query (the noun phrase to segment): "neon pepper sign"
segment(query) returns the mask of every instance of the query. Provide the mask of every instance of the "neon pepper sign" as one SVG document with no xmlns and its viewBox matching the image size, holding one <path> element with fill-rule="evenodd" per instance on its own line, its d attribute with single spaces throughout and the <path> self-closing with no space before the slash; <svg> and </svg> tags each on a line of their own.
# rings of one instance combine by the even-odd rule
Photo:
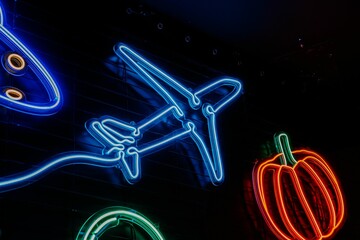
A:
<svg viewBox="0 0 360 240">
<path fill-rule="evenodd" d="M 154 240 L 166 240 L 156 226 L 147 218 L 142 214 L 132 209 L 124 207 L 119 206 L 115 206 L 102 209 L 94 214 L 89 218 L 87 220 L 81 228 L 78 233 L 76 240 L 90 240 L 99 239 L 105 232 L 111 228 L 117 227 L 122 222 L 134 224 L 142 229 Z"/>
<path fill-rule="evenodd" d="M 256 164 L 253 171 L 253 184 L 255 196 L 259 209 L 271 231 L 275 234 L 277 238 L 282 240 L 301 239 L 303 240 L 310 239 L 318 240 L 332 237 L 344 221 L 345 209 L 345 204 L 343 194 L 336 176 L 323 158 L 315 152 L 304 149 L 291 151 L 288 138 L 285 133 L 279 133 L 275 135 L 275 144 L 279 153 L 272 158 L 261 163 Z"/>
<path fill-rule="evenodd" d="M 0 91 L 0 105 L 10 109 L 28 114 L 37 115 L 50 115 L 55 113 L 60 110 L 62 103 L 62 95 L 58 85 L 43 65 L 33 53 L 14 35 L 7 29 L 5 20 L 4 11 L 0 3 L 0 41 L 1 62 L 2 66 L 5 71 L 0 72 L 0 80 L 4 86 Z M 30 82 L 42 85 L 42 91 L 32 92 L 26 96 L 25 92 L 20 88 L 30 84 Z M 12 86 L 13 82 L 18 82 L 20 87 Z M 7 85 L 11 83 L 11 87 Z"/>
<path fill-rule="evenodd" d="M 137 123 L 133 122 L 128 123 L 111 116 L 103 116 L 97 119 L 90 119 L 85 124 L 85 128 L 97 141 L 103 145 L 102 153 L 96 153 L 84 151 L 68 152 L 61 153 L 45 161 L 36 168 L 8 176 L 0 178 L 0 192 L 12 190 L 33 183 L 48 173 L 64 166 L 82 164 L 107 168 L 115 168 L 123 172 L 124 177 L 130 185 L 141 179 L 141 165 L 140 161 L 142 157 L 159 150 L 177 141 L 187 138 L 191 139 L 199 150 L 211 181 L 215 185 L 221 184 L 224 179 L 224 173 L 216 125 L 217 116 L 226 106 L 237 98 L 241 92 L 241 83 L 237 79 L 229 78 L 223 78 L 204 85 L 192 91 L 185 87 L 145 59 L 123 44 L 117 44 L 114 49 L 116 54 L 125 62 L 149 85 L 165 100 L 166 104 L 148 117 Z M 152 127 L 168 117 L 173 117 L 183 126 L 158 139 L 145 143 L 139 144 L 144 133 Z M 225 87 L 227 91 L 221 90 L 222 98 L 214 103 L 209 102 L 204 96 Z M 161 82 L 171 87 L 183 98 L 187 99 L 189 107 L 177 101 L 178 97 L 168 92 Z M 188 118 L 188 111 L 200 113 L 205 119 L 199 123 Z M 208 134 L 200 132 L 200 128 L 205 120 Z"/>
</svg>

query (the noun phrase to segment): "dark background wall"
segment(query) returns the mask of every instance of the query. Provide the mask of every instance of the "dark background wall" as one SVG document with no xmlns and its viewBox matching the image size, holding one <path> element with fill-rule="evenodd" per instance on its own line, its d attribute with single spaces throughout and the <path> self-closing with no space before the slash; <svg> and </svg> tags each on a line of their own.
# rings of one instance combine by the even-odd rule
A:
<svg viewBox="0 0 360 240">
<path fill-rule="evenodd" d="M 357 239 L 359 222 L 357 162 L 359 143 L 359 97 L 356 86 L 359 79 L 356 62 L 356 26 L 352 6 L 326 2 L 315 4 L 305 2 L 292 5 L 277 1 L 267 6 L 260 3 L 239 6 L 235 1 L 224 1 L 221 5 L 175 1 L 106 1 L 98 3 L 75 3 L 71 1 L 43 2 L 21 0 L 15 1 L 2 1 L 9 26 L 46 65 L 60 85 L 64 94 L 64 106 L 57 114 L 46 117 L 31 117 L 2 107 L 0 113 L 1 177 L 28 169 L 61 152 L 93 149 L 101 151 L 99 144 L 91 140 L 83 124 L 92 117 L 109 115 L 128 120 L 141 119 L 155 107 L 141 99 L 119 76 L 109 69 L 114 52 L 112 47 L 119 41 L 127 43 L 152 59 L 174 76 L 195 86 L 220 76 L 231 76 L 240 79 L 244 86 L 244 94 L 220 115 L 219 124 L 225 171 L 225 183 L 216 187 L 208 183 L 208 174 L 195 168 L 202 166 L 199 159 L 191 160 L 187 152 L 178 144 L 144 158 L 142 162 L 142 180 L 134 185 L 127 185 L 120 171 L 86 166 L 68 166 L 57 170 L 28 186 L 0 194 L 0 239 L 74 239 L 81 226 L 94 213 L 108 206 L 123 206 L 135 209 L 156 223 L 166 239 L 274 239 L 266 230 L 252 195 L 251 172 L 255 161 L 273 155 L 272 138 L 276 131 L 287 131 L 294 148 L 307 147 L 323 155 L 338 175 L 345 193 L 348 212 L 346 222 L 334 239 Z"/>
</svg>

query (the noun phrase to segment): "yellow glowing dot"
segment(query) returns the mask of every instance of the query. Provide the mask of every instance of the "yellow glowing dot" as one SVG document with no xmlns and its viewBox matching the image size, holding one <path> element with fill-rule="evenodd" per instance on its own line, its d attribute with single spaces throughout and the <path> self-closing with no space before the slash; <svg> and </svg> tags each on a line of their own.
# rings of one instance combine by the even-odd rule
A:
<svg viewBox="0 0 360 240">
<path fill-rule="evenodd" d="M 15 53 L 12 53 L 8 55 L 6 61 L 7 59 L 7 64 L 11 69 L 16 71 L 20 71 L 24 69 L 26 64 L 25 65 L 25 60 L 20 55 Z"/>
<path fill-rule="evenodd" d="M 15 100 L 21 100 L 24 96 L 22 92 L 16 89 L 10 88 L 8 89 L 6 89 L 5 93 L 8 98 Z"/>
</svg>

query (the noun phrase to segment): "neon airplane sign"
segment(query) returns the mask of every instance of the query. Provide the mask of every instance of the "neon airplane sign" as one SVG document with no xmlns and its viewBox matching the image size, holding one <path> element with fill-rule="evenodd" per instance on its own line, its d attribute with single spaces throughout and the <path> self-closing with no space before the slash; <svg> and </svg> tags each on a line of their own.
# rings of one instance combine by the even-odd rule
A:
<svg viewBox="0 0 360 240">
<path fill-rule="evenodd" d="M 3 87 L 0 88 L 0 105 L 10 109 L 28 114 L 37 115 L 50 115 L 56 113 L 61 108 L 62 102 L 62 96 L 58 85 L 43 65 L 21 41 L 7 29 L 5 19 L 3 8 L 0 2 L 0 43 L 1 63 L 4 71 L 0 71 L 0 80 Z M 30 90 L 29 95 L 23 89 Z M 41 90 L 39 91 L 34 91 L 33 89 Z"/>
<path fill-rule="evenodd" d="M 216 120 L 219 113 L 240 95 L 242 86 L 239 80 L 231 78 L 222 78 L 203 85 L 193 90 L 184 86 L 124 44 L 118 44 L 113 48 L 118 57 L 139 76 L 139 80 L 143 81 L 154 89 L 166 102 L 164 106 L 160 108 L 149 116 L 138 122 L 126 122 L 111 116 L 103 116 L 97 119 L 90 119 L 84 124 L 87 130 L 103 147 L 102 153 L 98 154 L 90 152 L 64 152 L 45 162 L 39 168 L 0 179 L 0 191 L 6 191 L 32 183 L 45 174 L 65 165 L 84 164 L 100 167 L 115 167 L 122 171 L 124 176 L 128 183 L 133 184 L 141 179 L 141 158 L 149 154 L 160 150 L 177 141 L 190 138 L 199 151 L 211 181 L 215 185 L 221 184 L 224 179 L 224 172 L 219 143 Z M 145 133 L 161 121 L 170 117 L 175 118 L 181 127 L 159 138 L 142 144 L 141 140 Z M 215 103 L 207 99 L 213 92 L 219 92 L 221 96 Z M 195 113 L 202 116 L 201 121 L 196 117 L 196 121 L 189 118 Z M 183 103 L 179 98 L 184 98 L 188 104 Z M 200 131 L 205 126 L 206 131 Z"/>
</svg>

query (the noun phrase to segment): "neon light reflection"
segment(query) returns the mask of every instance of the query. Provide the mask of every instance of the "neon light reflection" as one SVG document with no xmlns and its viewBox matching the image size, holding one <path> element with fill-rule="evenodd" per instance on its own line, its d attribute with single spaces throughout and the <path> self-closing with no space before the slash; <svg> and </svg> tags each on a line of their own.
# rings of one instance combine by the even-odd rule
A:
<svg viewBox="0 0 360 240">
<path fill-rule="evenodd" d="M 111 228 L 117 227 L 121 222 L 127 222 L 136 225 L 140 227 L 154 240 L 165 240 L 165 239 L 155 225 L 148 219 L 140 213 L 132 209 L 118 206 L 103 209 L 92 215 L 84 224 L 81 228 L 75 240 L 90 240 L 99 239 L 104 232 Z"/>
<path fill-rule="evenodd" d="M 268 226 L 278 239 L 290 240 L 291 239 L 299 239 L 303 240 L 310 239 L 318 240 L 332 237 L 344 221 L 345 207 L 343 195 L 338 181 L 335 175 L 324 159 L 315 152 L 303 149 L 299 150 L 291 151 L 287 135 L 283 133 L 275 135 L 275 141 L 279 154 L 268 160 L 255 166 L 253 173 L 253 184 L 256 199 L 261 212 Z"/>
</svg>

